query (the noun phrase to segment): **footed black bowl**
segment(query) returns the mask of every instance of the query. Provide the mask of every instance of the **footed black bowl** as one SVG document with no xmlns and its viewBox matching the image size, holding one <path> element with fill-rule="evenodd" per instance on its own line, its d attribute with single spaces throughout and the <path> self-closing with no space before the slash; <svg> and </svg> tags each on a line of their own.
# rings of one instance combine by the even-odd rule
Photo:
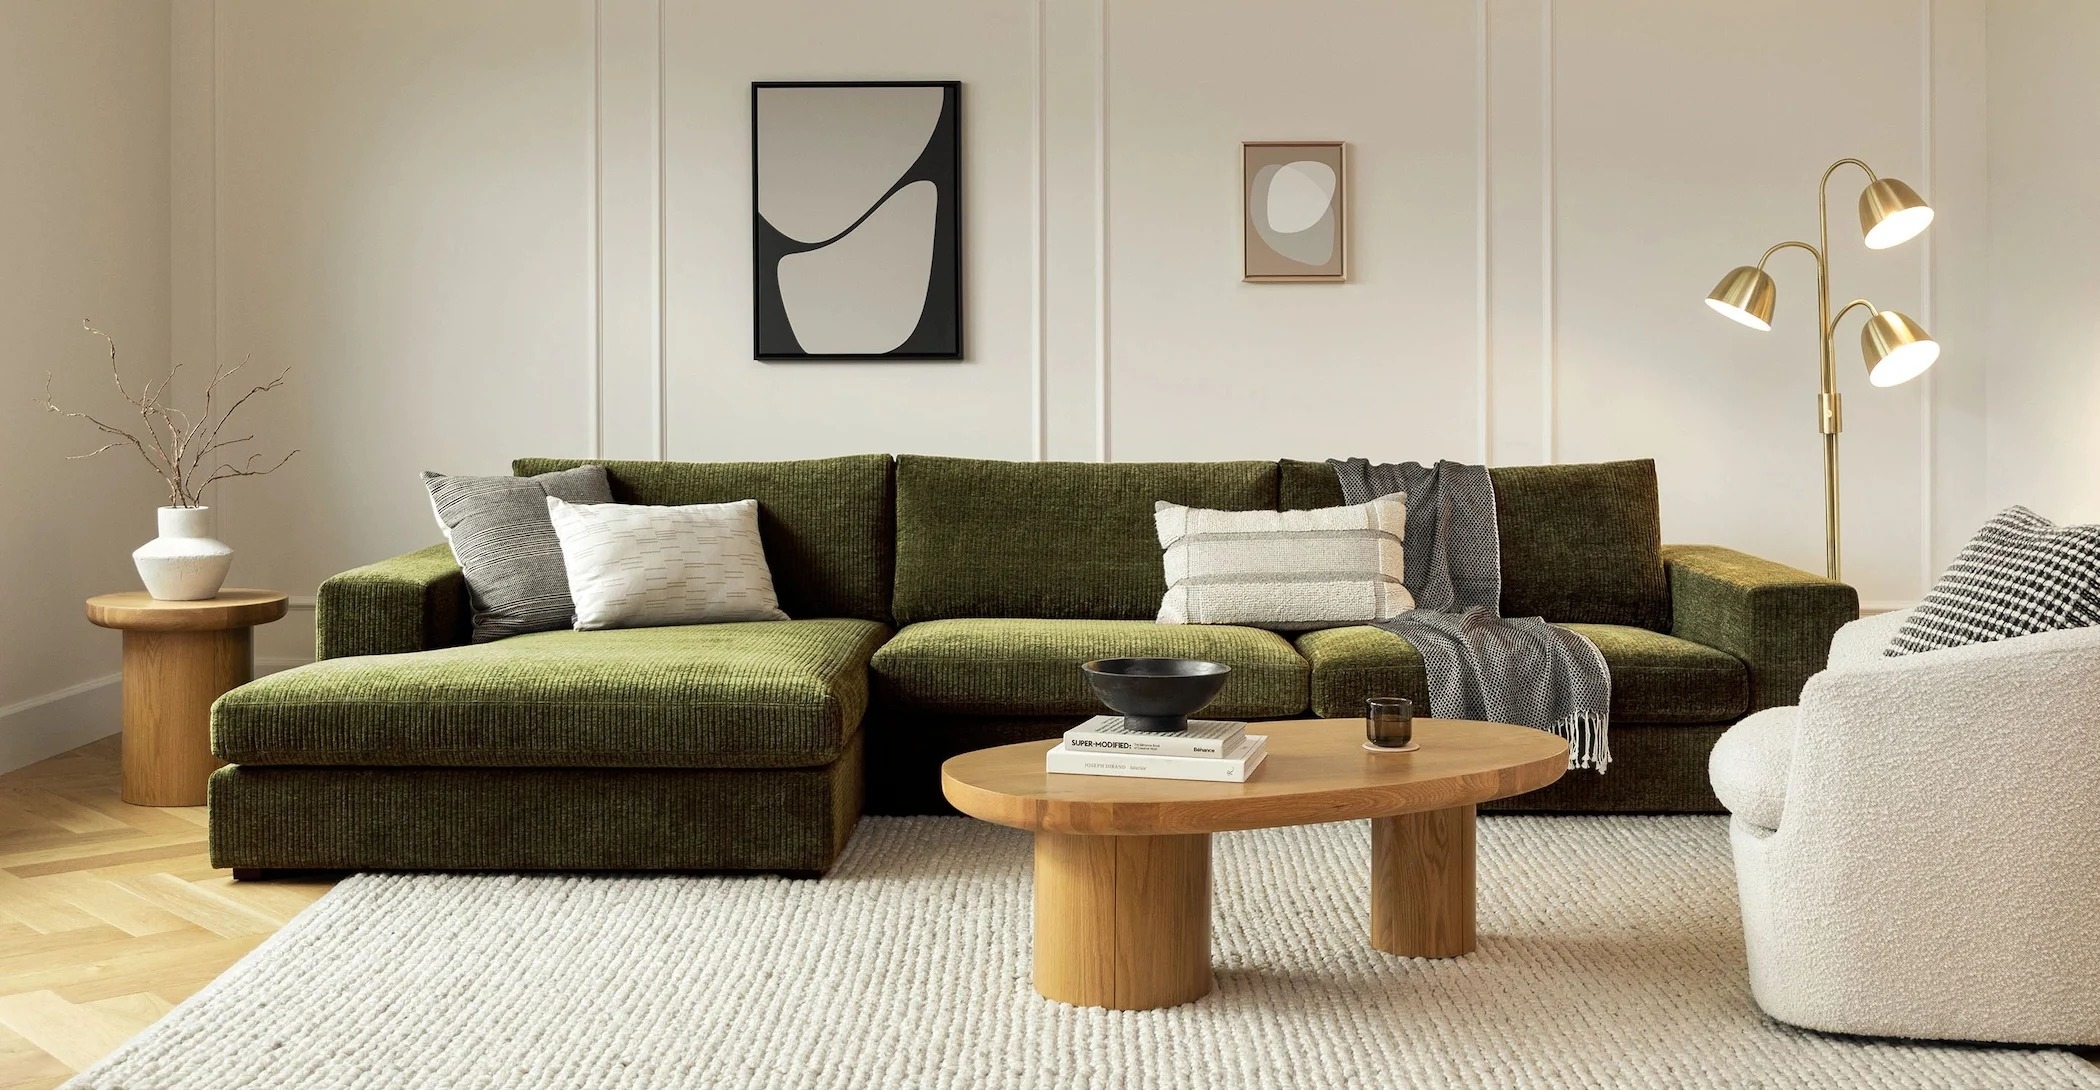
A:
<svg viewBox="0 0 2100 1090">
<path fill-rule="evenodd" d="M 1186 730 L 1189 716 L 1211 702 L 1225 685 L 1231 668 L 1220 663 L 1172 658 L 1110 658 L 1085 663 L 1080 667 L 1102 703 L 1123 716 L 1128 730 L 1150 732 L 1176 732 Z"/>
</svg>

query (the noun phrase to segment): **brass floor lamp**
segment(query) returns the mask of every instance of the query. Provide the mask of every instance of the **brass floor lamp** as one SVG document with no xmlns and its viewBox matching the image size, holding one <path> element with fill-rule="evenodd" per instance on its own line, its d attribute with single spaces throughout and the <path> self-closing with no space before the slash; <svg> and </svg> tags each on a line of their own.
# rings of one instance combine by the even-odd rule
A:
<svg viewBox="0 0 2100 1090">
<path fill-rule="evenodd" d="M 1862 330 L 1861 343 L 1871 385 L 1891 387 L 1914 378 L 1932 366 L 1940 354 L 1939 346 L 1914 320 L 1894 310 L 1878 310 L 1866 299 L 1854 299 L 1832 315 L 1829 285 L 1827 191 L 1831 175 L 1846 164 L 1856 165 L 1871 180 L 1857 202 L 1865 246 L 1871 249 L 1887 249 L 1914 238 L 1930 224 L 1934 212 L 1912 188 L 1897 179 L 1879 177 L 1861 160 L 1845 157 L 1827 167 L 1819 185 L 1819 232 L 1817 245 L 1790 240 L 1770 246 L 1755 266 L 1737 267 L 1724 276 L 1705 301 L 1716 311 L 1751 328 L 1769 332 L 1776 302 L 1776 286 L 1763 266 L 1776 252 L 1790 247 L 1805 250 L 1816 258 L 1821 387 L 1818 422 L 1823 436 L 1827 573 L 1832 580 L 1840 578 L 1839 434 L 1843 426 L 1834 351 L 1834 336 L 1838 322 L 1856 306 L 1871 312 Z"/>
</svg>

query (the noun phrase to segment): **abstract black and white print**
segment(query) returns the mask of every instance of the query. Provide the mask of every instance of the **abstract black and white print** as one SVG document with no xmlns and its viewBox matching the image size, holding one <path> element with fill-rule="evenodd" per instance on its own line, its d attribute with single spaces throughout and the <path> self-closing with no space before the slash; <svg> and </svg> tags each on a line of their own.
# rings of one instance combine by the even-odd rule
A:
<svg viewBox="0 0 2100 1090">
<path fill-rule="evenodd" d="M 754 352 L 758 359 L 961 359 L 962 353 L 960 242 L 960 83 L 951 82 L 753 83 Z"/>
</svg>

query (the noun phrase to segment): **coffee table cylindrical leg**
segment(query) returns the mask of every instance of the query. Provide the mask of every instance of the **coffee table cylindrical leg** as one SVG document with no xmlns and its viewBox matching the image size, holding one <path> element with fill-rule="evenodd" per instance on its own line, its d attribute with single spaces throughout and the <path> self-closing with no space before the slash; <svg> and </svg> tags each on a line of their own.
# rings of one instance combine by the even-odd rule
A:
<svg viewBox="0 0 2100 1090">
<path fill-rule="evenodd" d="M 1405 956 L 1441 958 L 1461 956 L 1476 949 L 1475 806 L 1465 806 L 1372 819 L 1370 942 L 1379 950 Z"/>
<path fill-rule="evenodd" d="M 1211 990 L 1211 835 L 1101 836 L 1037 832 L 1035 838 L 1034 984 L 1042 996 L 1075 1005 L 1137 1010 L 1172 1006 L 1200 998 Z"/>
</svg>

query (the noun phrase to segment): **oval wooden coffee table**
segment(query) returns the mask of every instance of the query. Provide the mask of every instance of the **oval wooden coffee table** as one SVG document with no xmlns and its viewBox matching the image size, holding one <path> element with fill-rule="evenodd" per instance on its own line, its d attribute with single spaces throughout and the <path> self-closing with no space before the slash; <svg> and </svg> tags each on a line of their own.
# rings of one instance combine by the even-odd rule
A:
<svg viewBox="0 0 2100 1090">
<path fill-rule="evenodd" d="M 1240 784 L 1045 773 L 1044 756 L 1056 739 L 1003 746 L 959 755 L 942 765 L 943 793 L 960 811 L 980 819 L 1035 832 L 1034 983 L 1040 995 L 1077 1005 L 1136 1010 L 1170 1006 L 1198 999 L 1211 990 L 1211 834 L 1220 832 L 1369 818 L 1372 824 L 1370 938 L 1374 948 L 1399 955 L 1444 958 L 1470 953 L 1475 945 L 1475 804 L 1535 790 L 1559 779 L 1567 767 L 1568 745 L 1555 735 L 1514 725 L 1419 718 L 1415 723 L 1416 752 L 1380 754 L 1363 750 L 1363 719 L 1255 723 L 1249 731 L 1269 735 L 1268 758 L 1252 779 Z"/>
</svg>

